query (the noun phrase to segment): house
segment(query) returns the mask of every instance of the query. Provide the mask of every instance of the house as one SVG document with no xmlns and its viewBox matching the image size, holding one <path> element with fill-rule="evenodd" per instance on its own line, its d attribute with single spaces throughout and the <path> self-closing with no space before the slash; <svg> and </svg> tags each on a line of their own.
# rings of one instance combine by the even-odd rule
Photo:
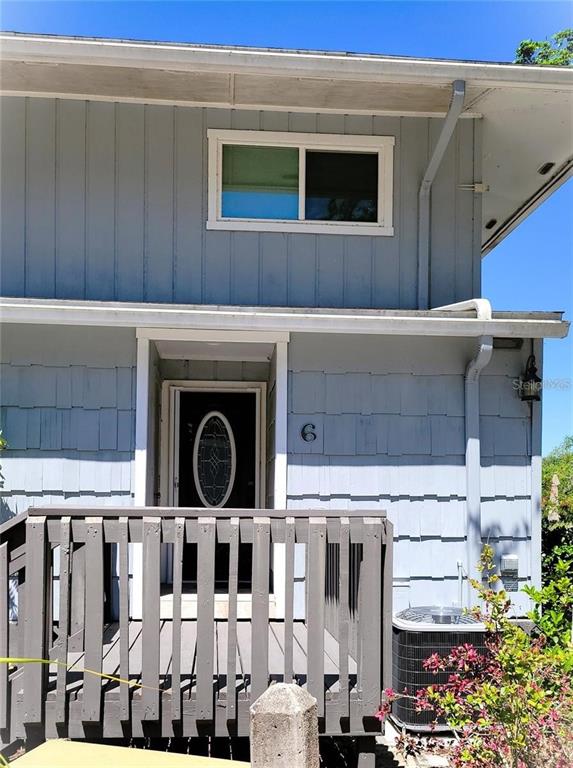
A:
<svg viewBox="0 0 573 768">
<path fill-rule="evenodd" d="M 75 663 L 80 671 L 30 666 L 0 677 L 0 724 L 8 742 L 16 737 L 244 734 L 249 702 L 274 679 L 297 679 L 318 697 L 322 732 L 368 734 L 380 726 L 372 717 L 389 670 L 391 614 L 410 605 L 469 605 L 469 584 L 484 540 L 494 546 L 517 616 L 529 608 L 520 586 L 540 582 L 541 401 L 524 399 L 522 383 L 542 374 L 544 338 L 563 338 L 569 328 L 559 312 L 499 312 L 481 294 L 481 259 L 571 175 L 571 70 L 394 57 L 3 34 L 2 39 L 2 429 L 10 447 L 2 455 L 4 520 L 0 560 L 3 589 L 19 574 L 18 628 L 8 621 L 6 599 L 0 611 L 1 656 L 17 641 L 20 654 Z M 81 673 L 81 665 L 144 683 L 139 691 Z"/>
</svg>

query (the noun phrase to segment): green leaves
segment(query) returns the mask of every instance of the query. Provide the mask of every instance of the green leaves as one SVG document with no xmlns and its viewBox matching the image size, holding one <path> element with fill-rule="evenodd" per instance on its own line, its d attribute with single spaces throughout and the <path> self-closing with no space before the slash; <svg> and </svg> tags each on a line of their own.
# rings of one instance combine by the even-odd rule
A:
<svg viewBox="0 0 573 768">
<path fill-rule="evenodd" d="M 516 51 L 516 58 L 514 63 L 527 65 L 556 66 L 573 66 L 573 29 L 565 29 L 553 35 L 548 39 L 538 41 L 530 40 L 525 40 L 520 43 Z"/>
</svg>

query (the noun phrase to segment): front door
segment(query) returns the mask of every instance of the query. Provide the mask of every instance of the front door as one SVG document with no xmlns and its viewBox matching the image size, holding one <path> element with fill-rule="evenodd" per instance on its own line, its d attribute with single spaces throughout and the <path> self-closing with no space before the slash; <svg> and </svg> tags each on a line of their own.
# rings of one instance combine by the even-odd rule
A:
<svg viewBox="0 0 573 768">
<path fill-rule="evenodd" d="M 174 478 L 176 507 L 198 507 L 211 508 L 256 508 L 259 504 L 259 484 L 258 393 L 253 391 L 222 391 L 216 390 L 196 391 L 179 389 L 175 443 L 176 456 Z M 227 592 L 229 545 L 217 543 L 215 570 L 216 591 Z M 240 591 L 250 591 L 252 558 L 251 545 L 242 544 L 240 548 L 238 574 Z M 197 547 L 192 544 L 185 547 L 183 563 L 183 579 L 192 585 L 196 584 L 197 572 Z"/>
<path fill-rule="evenodd" d="M 179 457 L 175 482 L 177 489 L 177 506 L 187 507 L 234 508 L 255 508 L 257 503 L 257 398 L 255 392 L 181 391 L 179 406 Z"/>
</svg>

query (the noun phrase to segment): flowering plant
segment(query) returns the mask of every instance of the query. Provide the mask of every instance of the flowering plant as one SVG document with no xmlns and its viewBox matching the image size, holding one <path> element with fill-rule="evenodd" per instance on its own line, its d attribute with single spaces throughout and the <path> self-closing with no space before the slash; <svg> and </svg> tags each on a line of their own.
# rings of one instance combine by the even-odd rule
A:
<svg viewBox="0 0 573 768">
<path fill-rule="evenodd" d="M 495 572 L 492 547 L 485 546 L 480 560 L 481 582 L 471 581 L 480 601 L 480 607 L 472 610 L 472 614 L 486 626 L 485 653 L 480 653 L 470 644 L 459 646 L 445 656 L 434 653 L 423 663 L 426 671 L 448 673 L 447 683 L 431 685 L 418 691 L 414 698 L 417 711 L 431 710 L 452 729 L 455 739 L 448 755 L 454 768 L 538 768 L 571 768 L 573 761 L 569 734 L 573 719 L 573 686 L 571 676 L 573 665 L 573 646 L 569 637 L 564 633 L 548 638 L 539 627 L 536 635 L 531 637 L 509 617 L 510 602 L 504 590 L 497 589 L 499 578 Z M 435 749 L 434 743 L 402 735 L 396 744 L 405 756 Z M 386 689 L 378 715 L 381 720 L 390 712 L 393 701 L 408 694 Z"/>
</svg>

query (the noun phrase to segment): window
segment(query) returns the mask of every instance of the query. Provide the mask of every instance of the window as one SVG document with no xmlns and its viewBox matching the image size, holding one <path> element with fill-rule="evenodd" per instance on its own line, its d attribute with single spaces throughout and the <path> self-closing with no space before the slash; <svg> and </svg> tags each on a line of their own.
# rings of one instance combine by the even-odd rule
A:
<svg viewBox="0 0 573 768">
<path fill-rule="evenodd" d="M 392 235 L 392 207 L 393 137 L 284 133 L 253 131 L 209 130 L 209 212 L 207 225 L 208 229 L 383 235 Z"/>
</svg>

